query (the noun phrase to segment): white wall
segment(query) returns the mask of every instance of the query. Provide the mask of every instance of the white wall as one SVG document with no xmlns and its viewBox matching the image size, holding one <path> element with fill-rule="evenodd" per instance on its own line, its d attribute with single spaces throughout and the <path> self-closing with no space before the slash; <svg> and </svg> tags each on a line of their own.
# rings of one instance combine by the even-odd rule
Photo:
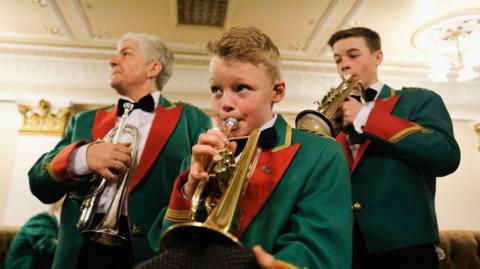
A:
<svg viewBox="0 0 480 269">
<path fill-rule="evenodd" d="M 456 172 L 443 178 L 437 179 L 437 187 L 436 204 L 439 227 L 442 230 L 462 229 L 471 230 L 480 230 L 480 163 L 479 138 L 476 134 L 474 128 L 475 121 L 454 121 L 454 130 L 456 138 L 461 150 L 461 160 L 460 165 Z"/>
<path fill-rule="evenodd" d="M 43 204 L 35 197 L 31 193 L 29 187 L 28 175 L 27 174 L 32 165 L 36 162 L 40 155 L 52 149 L 59 140 L 59 137 L 51 136 L 25 135 L 17 135 L 17 148 L 15 153 L 13 169 L 10 185 L 9 192 L 5 197 L 7 201 L 3 221 L 3 225 L 8 226 L 20 226 L 28 220 L 32 215 L 49 210 L 49 206 Z"/>
<path fill-rule="evenodd" d="M 1 116 L 0 131 L 2 139 L 2 143 L 0 153 L 0 225 L 2 224 L 7 205 L 7 198 L 10 192 L 10 188 L 13 169 L 17 147 L 17 131 L 20 126 L 21 121 L 21 117 L 17 110 L 17 105 L 13 102 L 0 102 L 0 114 Z"/>
</svg>

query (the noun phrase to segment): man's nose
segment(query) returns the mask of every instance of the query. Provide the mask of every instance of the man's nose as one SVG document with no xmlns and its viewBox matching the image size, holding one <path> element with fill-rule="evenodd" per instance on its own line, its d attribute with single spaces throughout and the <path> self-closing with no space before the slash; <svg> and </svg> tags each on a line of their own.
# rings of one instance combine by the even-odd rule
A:
<svg viewBox="0 0 480 269">
<path fill-rule="evenodd" d="M 113 67 L 117 65 L 118 65 L 118 56 L 114 55 L 116 56 L 111 57 L 110 60 L 110 66 Z"/>
<path fill-rule="evenodd" d="M 349 70 L 350 70 L 350 66 L 347 64 L 343 64 L 340 68 L 340 70 L 344 73 Z"/>
</svg>

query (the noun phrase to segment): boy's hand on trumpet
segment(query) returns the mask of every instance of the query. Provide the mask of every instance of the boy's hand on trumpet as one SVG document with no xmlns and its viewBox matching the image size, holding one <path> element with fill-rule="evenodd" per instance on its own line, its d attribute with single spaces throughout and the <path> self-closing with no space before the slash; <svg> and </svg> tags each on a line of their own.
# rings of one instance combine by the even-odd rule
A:
<svg viewBox="0 0 480 269">
<path fill-rule="evenodd" d="M 274 259 L 273 255 L 272 255 L 264 250 L 260 245 L 255 245 L 257 246 L 254 246 L 252 250 L 253 250 L 256 260 L 258 264 L 261 269 L 275 269 Z"/>
<path fill-rule="evenodd" d="M 197 144 L 192 147 L 192 158 L 188 180 L 184 187 L 184 193 L 187 198 L 191 199 L 195 191 L 195 189 L 199 181 L 208 179 L 208 167 L 212 160 L 213 156 L 219 154 L 220 150 L 227 146 L 230 151 L 234 152 L 236 147 L 236 142 L 228 143 L 227 138 L 223 132 L 217 129 L 211 129 L 200 135 Z"/>
<path fill-rule="evenodd" d="M 345 127 L 353 125 L 353 123 L 363 106 L 359 101 L 352 97 L 347 97 L 347 98 L 343 103 L 341 107 L 342 121 L 342 126 Z"/>
</svg>

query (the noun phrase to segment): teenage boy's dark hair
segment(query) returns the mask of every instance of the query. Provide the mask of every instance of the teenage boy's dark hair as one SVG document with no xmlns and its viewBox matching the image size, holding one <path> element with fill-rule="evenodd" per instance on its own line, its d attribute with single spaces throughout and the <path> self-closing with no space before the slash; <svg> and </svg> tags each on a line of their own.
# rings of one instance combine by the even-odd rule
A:
<svg viewBox="0 0 480 269">
<path fill-rule="evenodd" d="M 348 29 L 339 31 L 333 34 L 330 38 L 328 42 L 329 46 L 332 47 L 338 41 L 342 39 L 353 37 L 363 37 L 365 40 L 367 45 L 371 52 L 375 52 L 376 51 L 381 50 L 381 41 L 380 37 L 378 33 L 368 28 L 362 27 L 356 27 Z"/>
</svg>

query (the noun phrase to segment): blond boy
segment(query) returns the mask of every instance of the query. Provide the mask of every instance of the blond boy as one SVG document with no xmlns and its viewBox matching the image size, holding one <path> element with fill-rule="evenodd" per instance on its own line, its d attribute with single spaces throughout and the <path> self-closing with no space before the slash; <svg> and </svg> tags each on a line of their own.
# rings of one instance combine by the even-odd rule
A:
<svg viewBox="0 0 480 269">
<path fill-rule="evenodd" d="M 212 157 L 225 147 L 224 120 L 230 117 L 238 119 L 238 127 L 232 131 L 231 137 L 247 136 L 257 127 L 264 132 L 274 132 L 269 141 L 259 141 L 261 153 L 245 191 L 240 199 L 240 225 L 233 233 L 247 249 L 251 247 L 261 268 L 350 268 L 352 221 L 349 177 L 346 162 L 340 147 L 333 139 L 322 137 L 292 129 L 280 115 L 273 112 L 273 105 L 281 101 L 285 94 L 285 83 L 281 78 L 279 69 L 280 63 L 279 51 L 267 35 L 253 27 L 231 28 L 218 39 L 207 44 L 211 57 L 209 72 L 212 105 L 220 130 L 212 129 L 200 136 L 198 144 L 194 146 L 190 169 L 177 178 L 164 222 L 164 229 L 174 223 L 188 221 L 191 198 L 199 181 L 207 178 L 206 167 Z"/>
</svg>

